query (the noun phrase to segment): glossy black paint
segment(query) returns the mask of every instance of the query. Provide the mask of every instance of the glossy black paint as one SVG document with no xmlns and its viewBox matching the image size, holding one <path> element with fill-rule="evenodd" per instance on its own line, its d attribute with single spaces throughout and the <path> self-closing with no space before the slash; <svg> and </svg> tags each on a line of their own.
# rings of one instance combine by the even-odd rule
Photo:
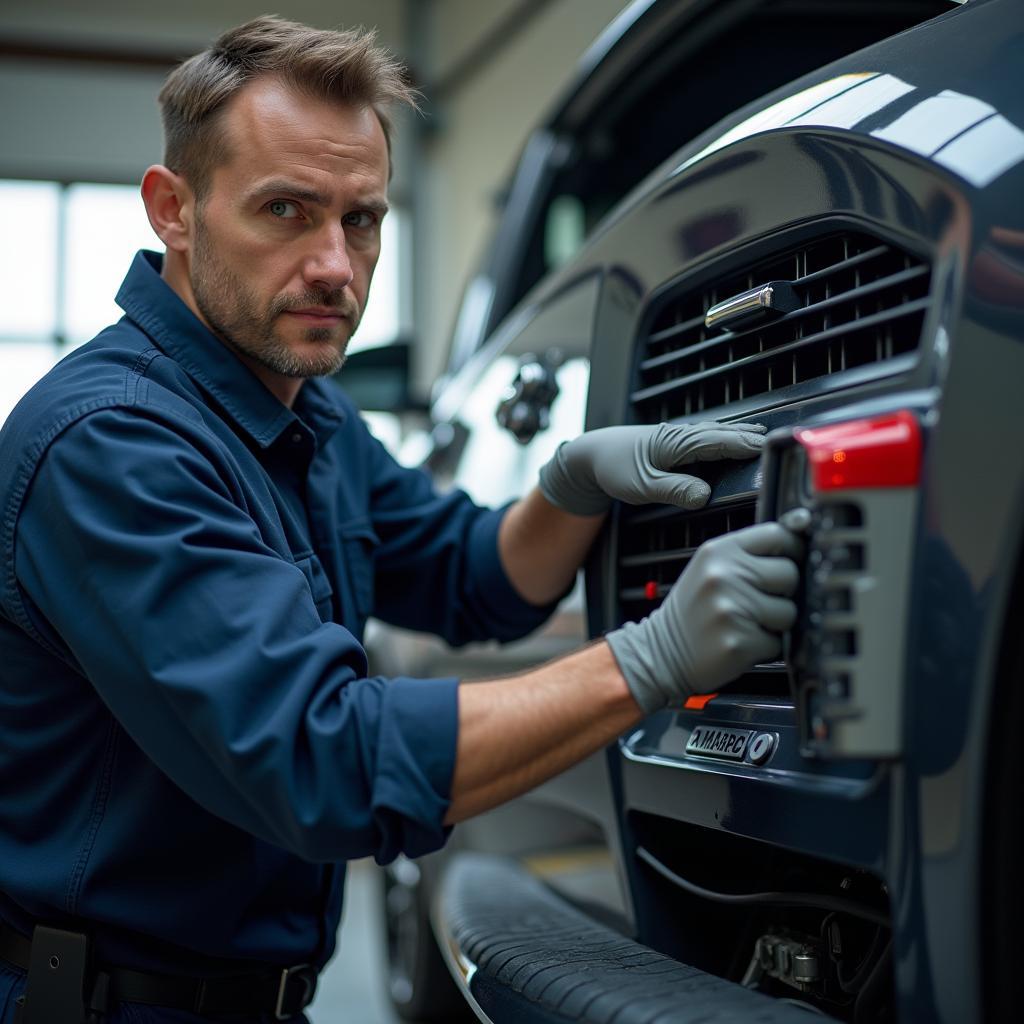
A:
<svg viewBox="0 0 1024 1024">
<path fill-rule="evenodd" d="M 607 148 L 607 121 L 625 111 L 627 128 L 632 121 L 642 125 L 647 137 L 665 138 L 651 149 L 666 155 L 726 114 L 803 70 L 948 9 L 954 0 L 859 0 L 853 5 L 782 0 L 632 0 L 585 54 L 568 84 L 528 138 L 504 194 L 498 224 L 481 265 L 466 288 L 451 345 L 446 380 L 459 372 L 476 350 L 498 331 L 529 285 L 523 280 L 548 202 L 565 167 L 595 145 Z M 641 109 L 635 95 L 647 88 L 652 78 L 671 77 L 678 68 L 676 104 L 668 117 Z M 613 165 L 619 168 L 635 158 L 627 145 Z M 647 157 L 646 170 L 658 162 Z"/>
<path fill-rule="evenodd" d="M 712 414 L 762 420 L 771 428 L 823 418 L 845 419 L 893 408 L 914 408 L 925 417 L 927 443 L 919 510 L 909 664 L 893 667 L 893 684 L 904 686 L 908 720 L 903 761 L 873 768 L 803 763 L 787 737 L 787 711 L 750 707 L 740 698 L 714 712 L 716 722 L 772 724 L 783 736 L 784 771 L 699 763 L 681 754 L 700 711 L 652 717 L 627 743 L 615 766 L 624 816 L 637 809 L 873 869 L 888 883 L 894 907 L 900 1020 L 982 1020 L 983 978 L 979 906 L 984 799 L 996 664 L 1006 628 L 1007 601 L 1021 566 L 1024 408 L 1018 397 L 1024 369 L 1024 175 L 1018 163 L 984 186 L 973 184 L 926 158 L 869 135 L 924 98 L 948 89 L 983 100 L 1015 126 L 1024 125 L 1024 17 L 1019 3 L 992 0 L 972 4 L 802 80 L 788 93 L 838 74 L 867 71 L 895 75 L 918 90 L 854 127 L 785 127 L 734 143 L 679 172 L 656 175 L 612 217 L 571 267 L 573 276 L 593 270 L 603 275 L 595 314 L 588 427 L 620 423 L 628 416 L 623 385 L 632 375 L 632 345 L 650 302 L 688 275 L 706 277 L 771 244 L 779 233 L 841 218 L 917 252 L 934 263 L 933 300 L 919 357 L 892 378 L 849 381 L 835 391 L 812 382 L 762 404 L 733 405 Z M 609 585 L 615 552 L 600 552 L 590 587 L 592 629 L 615 625 Z M 712 501 L 723 501 L 757 484 L 754 467 L 716 481 Z M 562 286 L 557 276 L 529 296 L 524 308 L 540 309 Z M 680 165 L 709 143 L 707 135 L 676 156 Z M 637 904 L 643 904 L 643 877 L 634 871 Z"/>
<path fill-rule="evenodd" d="M 653 944 L 671 941 L 657 887 L 631 856 L 637 816 L 687 824 L 741 844 L 749 841 L 869 872 L 887 887 L 893 922 L 898 1021 L 952 1022 L 1000 1019 L 986 965 L 991 942 L 983 859 L 993 817 L 1016 811 L 986 802 L 1000 760 L 990 748 L 1009 688 L 1024 683 L 999 677 L 1011 641 L 1019 634 L 1010 599 L 1024 579 L 1024 454 L 1024 401 L 1024 163 L 1016 162 L 989 181 L 981 164 L 964 175 L 923 153 L 872 134 L 947 90 L 986 105 L 1009 125 L 1007 146 L 1024 127 L 1024 5 L 1014 0 L 974 0 L 954 11 L 814 73 L 748 106 L 680 150 L 617 208 L 568 267 L 542 282 L 520 303 L 479 356 L 483 363 L 529 336 L 534 351 L 550 311 L 568 303 L 591 332 L 588 429 L 626 422 L 637 338 L 653 303 L 682 282 L 710 280 L 787 239 L 839 224 L 866 230 L 931 261 L 932 297 L 918 353 L 883 368 L 871 366 L 706 412 L 707 418 L 756 419 L 771 429 L 913 409 L 925 430 L 905 663 L 890 666 L 892 683 L 905 697 L 903 757 L 890 762 L 824 762 L 800 753 L 794 713 L 786 701 L 730 694 L 701 711 L 664 712 L 647 720 L 608 755 L 640 938 Z M 780 126 L 746 135 L 700 157 L 717 139 L 759 111 L 839 75 L 889 75 L 912 88 L 851 124 Z M 698 723 L 771 729 L 779 735 L 779 749 L 765 769 L 686 756 L 686 740 Z M 595 635 L 618 624 L 615 536 L 612 529 L 589 567 L 587 590 L 591 632 Z M 713 480 L 712 504 L 723 505 L 760 488 L 758 466 L 732 466 Z"/>
</svg>

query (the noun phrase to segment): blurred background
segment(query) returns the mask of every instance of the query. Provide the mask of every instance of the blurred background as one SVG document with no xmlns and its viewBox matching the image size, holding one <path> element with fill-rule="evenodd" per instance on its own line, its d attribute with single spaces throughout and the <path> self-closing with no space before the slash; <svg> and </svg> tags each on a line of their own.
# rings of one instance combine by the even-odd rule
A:
<svg viewBox="0 0 1024 1024">
<path fill-rule="evenodd" d="M 102 0 L 0 0 L 0 423 L 21 396 L 55 361 L 121 316 L 112 298 L 139 247 L 161 248 L 146 219 L 137 186 L 146 167 L 163 159 L 156 97 L 165 76 L 178 61 L 203 48 L 222 30 L 270 12 L 319 27 L 375 26 L 380 42 L 405 60 L 424 98 L 422 115 L 405 115 L 398 125 L 393 182 L 381 256 L 363 323 L 350 351 L 402 341 L 410 344 L 412 392 L 425 400 L 447 363 L 460 298 L 493 229 L 505 183 L 529 131 L 572 78 L 580 55 L 624 6 L 623 0 L 296 0 L 178 0 L 172 5 Z M 338 955 L 323 976 L 310 1016 L 314 1024 L 388 1024 L 395 1019 L 385 994 L 378 873 L 367 863 L 353 864 Z M 372 424 L 386 442 L 400 443 L 386 416 Z"/>
<path fill-rule="evenodd" d="M 0 0 L 0 422 L 27 387 L 59 357 L 120 316 L 112 299 L 136 248 L 159 246 L 145 218 L 137 187 L 144 169 L 163 157 L 156 97 L 165 75 L 179 60 L 205 47 L 223 29 L 268 12 L 320 27 L 375 26 L 380 40 L 407 63 L 425 98 L 422 116 L 406 116 L 399 126 L 391 200 L 382 253 L 366 314 L 352 350 L 404 338 L 412 343 L 413 389 L 425 397 L 445 364 L 458 300 L 492 225 L 501 187 L 530 128 L 569 80 L 579 56 L 624 5 L 622 0 L 325 0 L 180 0 L 171 6 L 114 1 L 38 0 L 34 3 Z"/>
</svg>

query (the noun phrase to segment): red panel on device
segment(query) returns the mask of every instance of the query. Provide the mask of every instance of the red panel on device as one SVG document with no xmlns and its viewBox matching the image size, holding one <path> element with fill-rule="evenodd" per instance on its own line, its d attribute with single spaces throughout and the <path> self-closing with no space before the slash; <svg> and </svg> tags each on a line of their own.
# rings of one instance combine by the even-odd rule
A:
<svg viewBox="0 0 1024 1024">
<path fill-rule="evenodd" d="M 897 413 L 818 428 L 797 430 L 793 436 L 806 450 L 810 462 L 813 487 L 818 491 L 845 489 L 905 487 L 917 484 L 919 480 L 922 447 L 920 426 L 915 416 L 908 411 L 902 410 Z"/>
</svg>

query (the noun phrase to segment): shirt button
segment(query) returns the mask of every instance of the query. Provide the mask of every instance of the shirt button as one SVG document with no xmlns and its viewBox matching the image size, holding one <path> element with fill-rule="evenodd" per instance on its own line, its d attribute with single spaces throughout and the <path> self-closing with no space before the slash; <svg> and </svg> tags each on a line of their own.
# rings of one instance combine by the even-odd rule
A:
<svg viewBox="0 0 1024 1024">
<path fill-rule="evenodd" d="M 298 444 L 302 442 L 302 437 L 301 433 L 297 432 L 291 435 L 291 439 L 293 443 Z"/>
</svg>

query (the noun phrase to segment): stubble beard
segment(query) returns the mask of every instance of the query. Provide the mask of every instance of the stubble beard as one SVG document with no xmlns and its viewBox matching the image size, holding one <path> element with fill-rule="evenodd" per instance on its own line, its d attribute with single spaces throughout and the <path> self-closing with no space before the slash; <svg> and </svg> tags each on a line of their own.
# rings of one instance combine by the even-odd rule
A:
<svg viewBox="0 0 1024 1024">
<path fill-rule="evenodd" d="M 218 256 L 202 223 L 197 221 L 192 263 L 191 286 L 197 306 L 212 330 L 229 346 L 272 372 L 292 379 L 331 375 L 341 369 L 345 360 L 347 346 L 359 323 L 360 311 L 355 300 L 341 289 L 332 291 L 310 290 L 299 296 L 277 296 L 263 309 L 257 296 Z M 277 332 L 277 318 L 285 311 L 312 307 L 330 307 L 346 318 L 351 327 L 346 337 L 335 341 L 335 330 L 324 327 L 307 327 L 303 333 L 303 341 L 317 346 L 311 353 L 294 351 Z"/>
</svg>

